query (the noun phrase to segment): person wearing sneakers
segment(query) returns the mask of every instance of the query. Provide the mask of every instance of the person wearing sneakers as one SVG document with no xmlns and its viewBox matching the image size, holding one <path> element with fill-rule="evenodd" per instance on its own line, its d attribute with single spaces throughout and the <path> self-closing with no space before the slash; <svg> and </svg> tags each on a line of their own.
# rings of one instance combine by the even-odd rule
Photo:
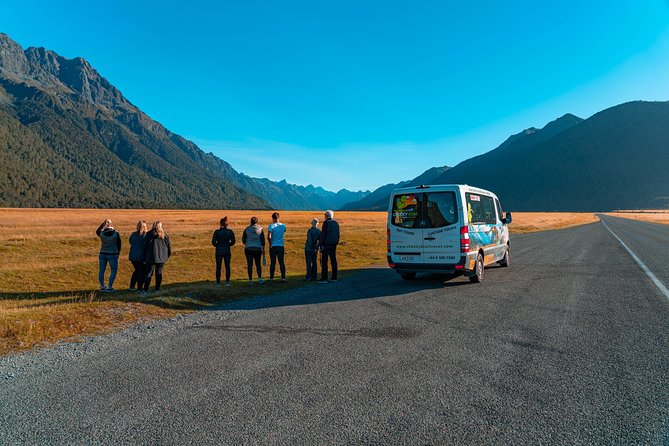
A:
<svg viewBox="0 0 669 446">
<path fill-rule="evenodd" d="M 171 255 L 171 245 L 169 235 L 163 230 L 163 225 L 161 221 L 157 221 L 153 225 L 152 231 L 148 233 L 145 253 L 146 273 L 143 293 L 147 293 L 155 269 L 155 291 L 159 291 L 162 283 L 164 265 Z"/>
<path fill-rule="evenodd" d="M 306 271 L 306 281 L 317 281 L 317 269 L 318 247 L 318 243 L 320 238 L 321 232 L 318 228 L 319 219 L 315 218 L 311 221 L 311 226 L 308 230 L 306 236 L 305 249 Z"/>
<path fill-rule="evenodd" d="M 101 247 L 99 253 L 99 272 L 98 277 L 101 291 L 106 291 L 111 292 L 115 291 L 113 285 L 118 269 L 118 260 L 121 249 L 121 239 L 120 235 L 114 228 L 111 220 L 107 219 L 100 224 L 96 231 L 97 236 L 101 239 Z M 105 287 L 105 273 L 108 263 L 110 267 L 109 285 Z"/>
<path fill-rule="evenodd" d="M 242 242 L 245 246 L 244 250 L 247 261 L 247 267 L 249 282 L 250 285 L 252 285 L 253 264 L 255 263 L 258 279 L 258 283 L 263 283 L 262 275 L 261 258 L 264 254 L 265 248 L 265 236 L 262 227 L 258 223 L 257 217 L 251 217 L 250 224 L 244 231 L 242 237 Z"/>
<path fill-rule="evenodd" d="M 279 264 L 281 275 L 281 282 L 286 282 L 286 271 L 284 259 L 285 252 L 284 243 L 284 235 L 286 231 L 286 225 L 279 221 L 279 213 L 275 211 L 272 215 L 273 223 L 268 226 L 268 239 L 270 247 L 270 280 L 273 282 L 277 259 Z"/>
<path fill-rule="evenodd" d="M 144 262 L 147 237 L 147 226 L 145 221 L 139 221 L 136 227 L 136 231 L 131 234 L 129 240 L 130 245 L 129 258 L 134 268 L 134 271 L 131 277 L 129 290 L 134 292 L 136 284 L 138 290 L 142 291 L 146 272 L 146 266 Z"/>
<path fill-rule="evenodd" d="M 220 228 L 213 233 L 212 241 L 212 245 L 216 248 L 215 252 L 216 266 L 216 285 L 220 287 L 221 277 L 221 267 L 224 260 L 225 265 L 226 286 L 230 286 L 231 266 L 230 267 L 231 255 L 231 247 L 236 243 L 234 232 L 228 228 L 228 222 L 227 215 L 220 220 Z"/>
<path fill-rule="evenodd" d="M 340 237 L 340 231 L 339 224 L 333 219 L 334 213 L 331 209 L 325 212 L 325 220 L 322 225 L 322 229 L 319 241 L 319 250 L 321 253 L 321 278 L 318 283 L 328 283 L 328 259 L 330 260 L 332 271 L 331 281 L 336 283 L 338 270 L 337 265 L 336 250 Z"/>
</svg>

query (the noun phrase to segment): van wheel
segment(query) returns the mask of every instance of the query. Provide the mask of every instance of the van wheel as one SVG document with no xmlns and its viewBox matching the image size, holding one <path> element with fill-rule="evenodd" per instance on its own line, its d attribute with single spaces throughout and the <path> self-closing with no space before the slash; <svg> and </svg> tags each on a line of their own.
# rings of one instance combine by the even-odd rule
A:
<svg viewBox="0 0 669 446">
<path fill-rule="evenodd" d="M 474 283 L 481 283 L 483 282 L 484 272 L 484 260 L 482 254 L 479 253 L 476 260 L 475 273 L 475 275 L 471 276 L 470 277 L 470 281 Z"/>
<path fill-rule="evenodd" d="M 405 280 L 414 280 L 416 277 L 416 273 L 404 273 L 406 274 L 401 274 L 401 277 Z"/>
<path fill-rule="evenodd" d="M 510 257 L 510 253 L 508 247 L 507 249 L 502 260 L 498 262 L 500 266 L 505 267 L 509 267 Z"/>
</svg>

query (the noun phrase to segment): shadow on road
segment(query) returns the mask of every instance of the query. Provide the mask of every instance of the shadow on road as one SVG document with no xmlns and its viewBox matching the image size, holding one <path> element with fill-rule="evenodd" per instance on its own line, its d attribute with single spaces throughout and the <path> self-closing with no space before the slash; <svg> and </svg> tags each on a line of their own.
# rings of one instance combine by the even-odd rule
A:
<svg viewBox="0 0 669 446">
<path fill-rule="evenodd" d="M 20 293 L 0 293 L 0 300 L 12 300 L 19 301 L 18 306 L 23 308 L 72 303 L 76 304 L 111 301 L 140 303 L 171 309 L 198 310 L 226 310 L 267 308 L 281 306 L 314 304 L 399 295 L 429 289 L 461 286 L 471 284 L 466 277 L 437 274 L 419 274 L 415 280 L 405 281 L 391 269 L 380 267 L 341 271 L 339 281 L 322 284 L 304 281 L 300 278 L 291 277 L 286 284 L 279 283 L 250 286 L 244 280 L 233 281 L 232 287 L 216 287 L 213 282 L 202 281 L 168 284 L 160 291 L 142 295 L 136 292 L 122 291 L 107 293 L 96 290 L 81 290 L 54 292 Z"/>
<path fill-rule="evenodd" d="M 469 279 L 463 276 L 458 277 L 436 274 L 419 275 L 415 280 L 404 280 L 392 270 L 387 268 L 368 268 L 353 271 L 337 282 L 322 284 L 311 282 L 302 287 L 288 291 L 270 295 L 240 300 L 223 304 L 215 310 L 249 310 L 287 306 L 321 304 L 381 297 L 395 296 L 430 289 L 441 289 L 448 287 L 470 285 Z"/>
</svg>

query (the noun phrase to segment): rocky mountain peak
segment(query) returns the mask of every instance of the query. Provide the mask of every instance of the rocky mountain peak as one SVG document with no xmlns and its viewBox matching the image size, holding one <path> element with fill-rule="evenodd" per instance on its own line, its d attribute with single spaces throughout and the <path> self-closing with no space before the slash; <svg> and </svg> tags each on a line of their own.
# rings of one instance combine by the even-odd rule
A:
<svg viewBox="0 0 669 446">
<path fill-rule="evenodd" d="M 80 57 L 68 59 L 51 50 L 40 47 L 29 47 L 24 51 L 20 45 L 3 33 L 0 33 L 0 68 L 6 77 L 10 77 L 17 81 L 33 85 L 56 94 L 64 94 L 73 99 L 91 103 L 103 107 L 119 109 L 123 111 L 136 110 L 112 84 L 103 77 L 84 59 Z"/>
<path fill-rule="evenodd" d="M 3 33 L 0 33 L 0 69 L 15 74 L 26 74 L 29 70 L 29 63 L 20 45 Z"/>
</svg>

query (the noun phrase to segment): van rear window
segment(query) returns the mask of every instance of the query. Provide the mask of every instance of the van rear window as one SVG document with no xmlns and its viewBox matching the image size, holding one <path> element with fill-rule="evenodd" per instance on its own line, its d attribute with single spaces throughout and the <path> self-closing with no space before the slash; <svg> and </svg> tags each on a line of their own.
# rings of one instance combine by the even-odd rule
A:
<svg viewBox="0 0 669 446">
<path fill-rule="evenodd" d="M 397 195 L 393 198 L 392 217 L 392 225 L 408 228 L 438 228 L 451 225 L 458 221 L 458 216 L 457 203 L 455 193 L 447 191 L 442 192 L 435 192 Z"/>
<path fill-rule="evenodd" d="M 395 226 L 410 228 L 413 228 L 419 217 L 420 210 L 422 206 L 422 194 L 404 194 L 400 195 L 396 195 L 393 200 L 392 217 L 392 221 Z"/>
</svg>

